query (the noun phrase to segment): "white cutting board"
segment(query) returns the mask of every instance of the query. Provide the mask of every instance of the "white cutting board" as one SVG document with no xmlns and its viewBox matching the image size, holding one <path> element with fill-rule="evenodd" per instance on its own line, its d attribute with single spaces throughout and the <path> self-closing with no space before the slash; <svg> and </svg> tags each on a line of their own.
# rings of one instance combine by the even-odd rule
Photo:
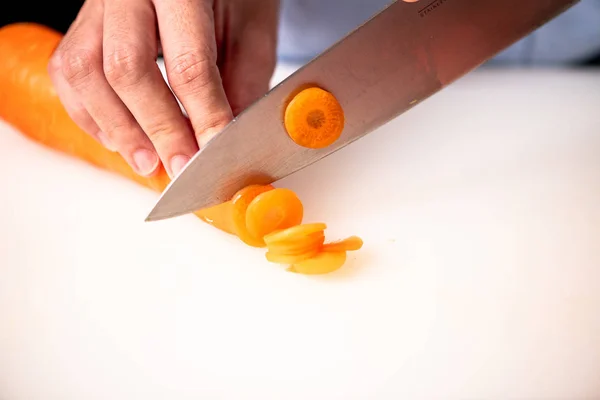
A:
<svg viewBox="0 0 600 400">
<path fill-rule="evenodd" d="M 259 399 L 263 400 L 404 399 L 599 399 L 600 393 L 600 72 L 506 71 L 477 71 L 359 142 L 277 184 L 295 190 L 306 204 L 306 221 L 326 221 L 330 239 L 359 234 L 366 243 L 338 273 L 320 277 L 298 276 L 264 260 L 264 251 L 252 249 L 189 216 L 153 223 L 143 223 L 158 194 L 38 146 L 2 123 L 0 131 L 0 396 L 1 400 Z M 290 71 L 280 69 L 277 80 Z"/>
</svg>

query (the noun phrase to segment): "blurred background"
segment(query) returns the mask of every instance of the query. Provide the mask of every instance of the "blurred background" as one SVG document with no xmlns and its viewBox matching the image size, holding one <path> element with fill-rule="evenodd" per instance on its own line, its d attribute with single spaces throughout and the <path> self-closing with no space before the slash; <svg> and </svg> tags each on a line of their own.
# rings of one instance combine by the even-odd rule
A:
<svg viewBox="0 0 600 400">
<path fill-rule="evenodd" d="M 516 43 L 488 63 L 503 66 L 554 66 L 575 67 L 600 66 L 600 0 L 582 0 L 579 4 L 524 39 Z M 279 60 L 303 64 L 322 51 L 367 19 L 387 4 L 391 0 L 281 0 L 281 10 L 278 52 Z M 81 7 L 83 0 L 58 0 L 35 3 L 35 5 L 25 1 L 15 2 L 4 2 L 0 9 L 0 25 L 21 21 L 31 21 L 44 24 L 65 33 Z"/>
</svg>

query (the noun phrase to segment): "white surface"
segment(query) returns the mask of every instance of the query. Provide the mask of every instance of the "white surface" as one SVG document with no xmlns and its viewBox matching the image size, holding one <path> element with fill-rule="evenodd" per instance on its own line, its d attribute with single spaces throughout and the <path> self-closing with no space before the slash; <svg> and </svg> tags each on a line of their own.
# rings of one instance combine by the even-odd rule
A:
<svg viewBox="0 0 600 400">
<path fill-rule="evenodd" d="M 368 137 L 278 184 L 296 190 L 306 205 L 306 221 L 327 221 L 330 239 L 356 234 L 364 238 L 365 245 L 340 272 L 324 277 L 298 276 L 264 260 L 263 251 L 252 249 L 189 216 L 155 223 L 142 222 L 158 194 L 36 145 L 5 125 L 0 125 L 0 185 L 0 396 L 1 400 L 308 399 L 591 399 L 600 397 L 600 117 L 600 73 L 520 72 L 478 71 Z"/>
</svg>

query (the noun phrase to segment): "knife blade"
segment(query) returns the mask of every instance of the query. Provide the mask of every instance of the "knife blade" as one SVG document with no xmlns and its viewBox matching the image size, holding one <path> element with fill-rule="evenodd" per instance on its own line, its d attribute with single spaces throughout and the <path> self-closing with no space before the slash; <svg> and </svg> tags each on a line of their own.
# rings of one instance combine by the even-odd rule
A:
<svg viewBox="0 0 600 400">
<path fill-rule="evenodd" d="M 241 113 L 218 134 L 209 140 L 162 193 L 145 221 L 154 221 L 183 215 L 230 199 L 236 191 L 249 184 L 268 184 L 292 174 L 346 146 L 402 114 L 479 66 L 501 51 L 576 4 L 579 0 L 432 0 L 409 1 L 396 0 L 320 55 L 296 71 Z M 339 140 L 327 148 L 315 150 L 301 147 L 289 138 L 283 124 L 283 114 L 288 101 L 301 88 L 313 85 L 328 90 L 338 99 L 345 113 L 345 127 Z"/>
</svg>

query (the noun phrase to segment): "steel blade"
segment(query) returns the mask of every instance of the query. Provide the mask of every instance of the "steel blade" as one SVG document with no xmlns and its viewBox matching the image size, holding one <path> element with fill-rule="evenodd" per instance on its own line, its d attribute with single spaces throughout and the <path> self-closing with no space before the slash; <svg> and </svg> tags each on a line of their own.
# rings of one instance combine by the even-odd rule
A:
<svg viewBox="0 0 600 400">
<path fill-rule="evenodd" d="M 399 0 L 393 2 L 343 39 L 283 81 L 236 118 L 220 133 L 207 143 L 162 194 L 147 220 L 158 220 L 186 214 L 227 200 L 238 190 L 248 184 L 274 182 L 311 164 L 349 144 L 403 113 L 450 84 L 578 2 L 573 0 L 425 0 L 410 3 Z M 284 109 L 288 101 L 299 89 L 311 85 L 317 85 L 333 93 L 344 108 L 346 122 L 342 137 L 328 148 L 317 150 L 306 149 L 297 145 L 288 137 L 283 124 Z"/>
</svg>

